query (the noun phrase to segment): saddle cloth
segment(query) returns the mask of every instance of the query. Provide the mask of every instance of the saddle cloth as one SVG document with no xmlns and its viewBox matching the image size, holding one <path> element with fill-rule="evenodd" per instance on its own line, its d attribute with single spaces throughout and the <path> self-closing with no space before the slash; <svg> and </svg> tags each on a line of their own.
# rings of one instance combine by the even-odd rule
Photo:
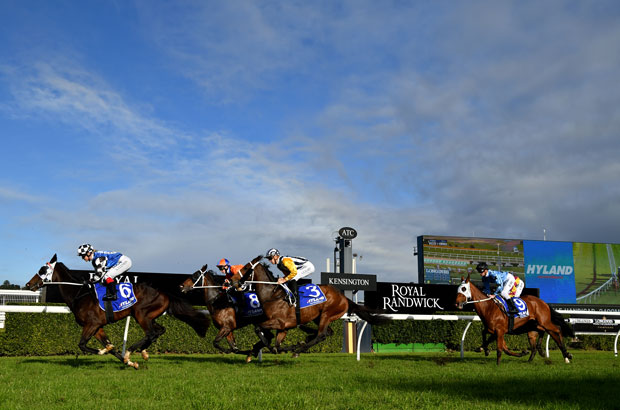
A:
<svg viewBox="0 0 620 410">
<path fill-rule="evenodd" d="M 117 300 L 111 301 L 113 312 L 121 311 L 130 307 L 136 303 L 137 299 L 134 293 L 132 283 L 125 283 L 116 284 L 116 288 Z M 99 283 L 95 283 L 94 285 L 100 309 L 105 310 L 103 298 L 106 293 L 106 287 Z"/>
<path fill-rule="evenodd" d="M 514 316 L 516 318 L 521 318 L 529 316 L 527 305 L 521 298 L 513 297 L 512 299 L 514 304 L 518 311 Z M 505 312 L 509 311 L 507 303 L 504 298 L 498 295 L 495 300 L 499 300 L 504 308 Z"/>
<path fill-rule="evenodd" d="M 319 304 L 326 302 L 326 298 L 324 294 L 318 285 L 312 284 L 306 284 L 298 288 L 298 295 L 300 304 L 300 308 L 304 308 Z M 288 296 L 294 299 L 290 290 L 285 286 Z"/>
<path fill-rule="evenodd" d="M 231 296 L 233 303 L 237 303 L 237 298 L 242 296 L 243 300 L 243 310 L 242 315 L 246 317 L 253 317 L 262 315 L 264 313 L 260 302 L 256 293 L 254 292 L 246 292 L 241 296 Z"/>
</svg>

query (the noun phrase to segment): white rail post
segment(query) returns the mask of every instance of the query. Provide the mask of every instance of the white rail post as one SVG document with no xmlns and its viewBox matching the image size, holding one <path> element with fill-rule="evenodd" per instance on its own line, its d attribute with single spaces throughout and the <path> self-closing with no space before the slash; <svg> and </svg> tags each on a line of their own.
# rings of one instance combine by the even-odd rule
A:
<svg viewBox="0 0 620 410">
<path fill-rule="evenodd" d="M 464 342 L 466 334 L 468 330 L 472 323 L 472 321 L 469 321 L 462 335 L 461 341 L 461 345 L 460 356 L 462 360 L 464 357 Z"/>
<path fill-rule="evenodd" d="M 124 333 L 123 341 L 122 356 L 124 356 L 125 355 L 127 339 L 128 339 L 128 332 L 131 316 L 128 316 L 126 322 Z"/>
</svg>

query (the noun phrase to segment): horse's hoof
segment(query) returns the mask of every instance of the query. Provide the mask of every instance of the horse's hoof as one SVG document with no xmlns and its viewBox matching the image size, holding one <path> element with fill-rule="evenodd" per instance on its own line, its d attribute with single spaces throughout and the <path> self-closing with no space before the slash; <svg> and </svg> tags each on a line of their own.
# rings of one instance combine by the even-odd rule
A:
<svg viewBox="0 0 620 410">
<path fill-rule="evenodd" d="M 130 351 L 126 351 L 124 356 L 123 358 L 123 362 L 126 364 L 131 365 L 129 364 L 133 362 L 131 362 L 130 359 L 131 352 Z"/>
<path fill-rule="evenodd" d="M 481 347 L 479 347 L 475 349 L 474 352 L 479 353 L 483 352 L 485 350 Z"/>
<path fill-rule="evenodd" d="M 250 355 L 248 355 L 245 360 L 246 363 L 250 363 L 252 360 L 252 356 Z"/>
<path fill-rule="evenodd" d="M 565 363 L 569 364 L 570 363 L 570 359 L 567 357 L 565 357 Z"/>
<path fill-rule="evenodd" d="M 142 350 L 141 353 L 142 358 L 146 361 L 150 360 L 149 359 L 149 355 L 147 351 L 146 350 Z"/>
<path fill-rule="evenodd" d="M 299 357 L 299 353 L 296 352 L 292 354 L 292 358 L 297 358 Z"/>
<path fill-rule="evenodd" d="M 98 352 L 99 355 L 103 355 L 108 353 L 110 351 L 114 349 L 114 346 L 111 344 L 107 344 L 105 348 L 100 349 Z"/>
</svg>

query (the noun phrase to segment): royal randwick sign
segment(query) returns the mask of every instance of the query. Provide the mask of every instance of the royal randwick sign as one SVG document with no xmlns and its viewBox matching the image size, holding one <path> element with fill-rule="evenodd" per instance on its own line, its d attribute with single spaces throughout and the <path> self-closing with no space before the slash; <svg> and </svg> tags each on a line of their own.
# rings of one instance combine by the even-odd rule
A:
<svg viewBox="0 0 620 410">
<path fill-rule="evenodd" d="M 436 312 L 456 310 L 455 305 L 457 286 L 451 285 L 418 284 L 406 283 L 395 283 L 377 282 L 377 292 L 365 292 L 365 305 L 374 308 L 383 310 L 387 313 L 400 314 L 432 314 Z"/>
</svg>

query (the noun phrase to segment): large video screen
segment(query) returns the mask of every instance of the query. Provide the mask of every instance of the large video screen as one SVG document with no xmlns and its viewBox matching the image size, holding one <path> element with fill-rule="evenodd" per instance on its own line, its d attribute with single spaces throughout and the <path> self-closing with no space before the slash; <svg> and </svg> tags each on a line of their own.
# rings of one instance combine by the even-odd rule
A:
<svg viewBox="0 0 620 410">
<path fill-rule="evenodd" d="M 480 283 L 481 279 L 474 267 L 480 262 L 485 261 L 492 270 L 509 271 L 524 281 L 527 288 L 538 288 L 542 299 L 549 303 L 620 304 L 620 292 L 618 279 L 620 259 L 620 244 L 568 242 L 466 237 L 436 236 L 418 236 L 418 275 L 420 283 L 437 284 L 459 284 L 462 276 L 470 274 L 473 280 Z"/>
</svg>

